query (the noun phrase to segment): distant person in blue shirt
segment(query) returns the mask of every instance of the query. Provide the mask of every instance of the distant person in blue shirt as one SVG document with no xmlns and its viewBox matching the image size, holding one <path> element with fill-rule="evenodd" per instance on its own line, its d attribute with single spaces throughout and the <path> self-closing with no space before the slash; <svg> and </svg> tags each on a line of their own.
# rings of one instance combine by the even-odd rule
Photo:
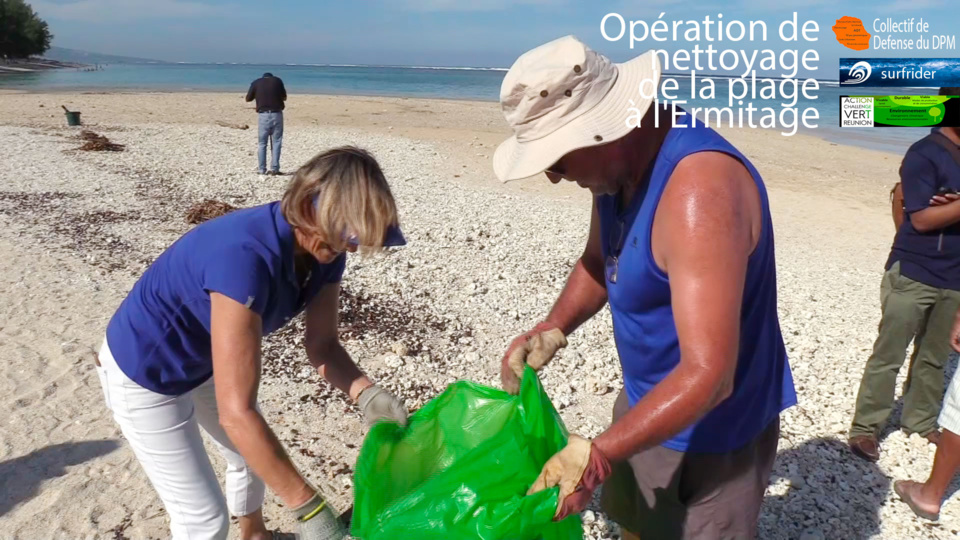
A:
<svg viewBox="0 0 960 540">
<path fill-rule="evenodd" d="M 406 423 L 407 412 L 402 402 L 364 375 L 338 341 L 338 297 L 347 252 L 403 244 L 394 198 L 379 166 L 371 154 L 349 146 L 320 153 L 297 171 L 281 201 L 233 212 L 197 226 L 162 253 L 137 282 L 110 321 L 99 355 L 98 370 L 107 403 L 167 510 L 173 539 L 227 538 L 230 514 L 239 517 L 241 539 L 271 539 L 261 513 L 266 483 L 295 515 L 303 540 L 341 539 L 346 533 L 332 508 L 296 469 L 258 409 L 257 396 L 261 373 L 261 339 L 305 311 L 305 349 L 309 361 L 327 381 L 358 403 L 367 424 L 383 419 Z M 225 498 L 200 439 L 200 426 L 213 438 L 227 462 Z"/>
<path fill-rule="evenodd" d="M 933 128 L 930 134 L 913 144 L 905 154 L 900 170 L 905 218 L 898 228 L 881 283 L 881 316 L 878 335 L 871 355 L 865 365 L 849 435 L 848 444 L 854 455 L 875 463 L 880 457 L 879 434 L 886 424 L 893 407 L 897 375 L 905 361 L 907 348 L 913 340 L 914 349 L 904 390 L 900 427 L 908 434 L 917 434 L 933 444 L 939 444 L 941 435 L 937 422 L 945 386 L 944 370 L 950 351 L 950 333 L 954 315 L 960 307 L 960 170 L 960 129 L 949 127 Z M 940 88 L 940 95 L 958 95 L 960 88 Z"/>
<path fill-rule="evenodd" d="M 603 483 L 602 507 L 624 530 L 624 538 L 751 539 L 777 452 L 780 412 L 797 402 L 778 319 L 774 235 L 766 190 L 759 174 L 746 157 L 713 130 L 683 115 L 675 128 L 669 111 L 640 96 L 638 88 L 656 89 L 661 74 L 654 51 L 617 65 L 569 35 L 521 55 L 504 78 L 500 105 L 515 134 L 494 153 L 494 171 L 504 181 L 545 173 L 551 182 L 573 181 L 593 194 L 592 218 L 586 247 L 548 317 L 509 345 L 500 371 L 505 389 L 514 392 L 525 364 L 540 369 L 566 342 L 566 337 L 608 304 L 624 379 L 611 427 L 591 441 L 572 434 L 567 446 L 548 460 L 530 492 L 560 486 L 557 520 L 582 511 Z M 635 113 L 639 126 L 624 121 Z"/>
<path fill-rule="evenodd" d="M 252 82 L 245 98 L 246 102 L 256 101 L 256 109 L 258 113 L 258 169 L 260 174 L 276 175 L 280 173 L 280 157 L 281 153 L 284 122 L 283 114 L 287 94 L 283 81 L 271 73 L 267 72 L 260 78 Z M 272 155 L 270 169 L 266 169 L 266 151 L 268 139 L 271 143 Z"/>
</svg>

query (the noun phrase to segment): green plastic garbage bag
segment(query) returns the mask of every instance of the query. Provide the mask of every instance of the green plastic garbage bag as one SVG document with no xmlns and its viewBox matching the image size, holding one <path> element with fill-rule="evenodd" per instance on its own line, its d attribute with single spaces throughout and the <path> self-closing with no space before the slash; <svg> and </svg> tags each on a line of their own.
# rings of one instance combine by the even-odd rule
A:
<svg viewBox="0 0 960 540">
<path fill-rule="evenodd" d="M 424 540 L 583 540 L 580 516 L 573 515 L 560 522 L 553 521 L 558 499 L 558 487 L 525 496 L 546 461 L 566 444 L 568 434 L 560 418 L 543 389 L 534 371 L 527 367 L 518 397 L 501 390 L 463 381 L 455 383 L 411 416 L 407 429 L 389 421 L 373 425 L 362 446 L 355 470 L 355 497 L 351 535 L 364 540 L 411 539 Z"/>
</svg>

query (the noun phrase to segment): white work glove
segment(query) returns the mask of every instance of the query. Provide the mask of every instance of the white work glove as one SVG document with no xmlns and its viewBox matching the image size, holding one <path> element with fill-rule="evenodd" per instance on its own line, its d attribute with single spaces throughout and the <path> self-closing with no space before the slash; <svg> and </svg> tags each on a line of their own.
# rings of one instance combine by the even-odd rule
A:
<svg viewBox="0 0 960 540">
<path fill-rule="evenodd" d="M 374 384 L 363 390 L 358 397 L 358 405 L 361 410 L 365 422 L 369 427 L 381 420 L 395 421 L 406 427 L 408 412 L 402 401 L 388 391 Z"/>
</svg>

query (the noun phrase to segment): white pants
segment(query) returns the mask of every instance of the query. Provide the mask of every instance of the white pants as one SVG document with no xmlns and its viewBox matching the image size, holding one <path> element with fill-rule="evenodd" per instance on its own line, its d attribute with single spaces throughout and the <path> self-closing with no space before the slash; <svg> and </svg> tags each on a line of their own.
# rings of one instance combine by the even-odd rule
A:
<svg viewBox="0 0 960 540">
<path fill-rule="evenodd" d="M 960 372 L 959 368 L 953 376 L 943 401 L 942 409 L 939 416 L 938 423 L 940 427 L 960 436 Z"/>
<path fill-rule="evenodd" d="M 243 516 L 257 511 L 263 505 L 265 489 L 263 482 L 253 473 L 220 426 L 212 379 L 187 394 L 176 396 L 158 394 L 142 387 L 130 379 L 120 370 L 105 341 L 100 349 L 98 373 L 107 405 L 164 505 L 171 521 L 171 531 L 173 539 L 226 539 L 229 531 L 228 509 L 232 515 Z M 214 441 L 227 462 L 225 498 L 205 450 L 199 429 L 200 425 Z"/>
</svg>

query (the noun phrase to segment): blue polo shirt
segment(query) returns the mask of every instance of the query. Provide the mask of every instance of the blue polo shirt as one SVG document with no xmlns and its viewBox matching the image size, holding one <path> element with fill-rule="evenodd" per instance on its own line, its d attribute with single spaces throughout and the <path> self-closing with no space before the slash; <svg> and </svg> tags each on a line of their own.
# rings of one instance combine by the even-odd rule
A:
<svg viewBox="0 0 960 540">
<path fill-rule="evenodd" d="M 210 292 L 223 294 L 246 306 L 261 317 L 264 336 L 279 329 L 301 312 L 325 284 L 339 282 L 345 267 L 344 254 L 328 264 L 314 263 L 305 287 L 300 288 L 294 269 L 294 233 L 281 212 L 279 201 L 265 205 L 236 211 L 199 225 L 183 236 L 158 257 L 138 281 L 109 322 L 106 333 L 109 348 L 121 370 L 132 380 L 151 391 L 167 395 L 181 395 L 199 386 L 212 375 Z"/>
<path fill-rule="evenodd" d="M 955 224 L 936 231 L 921 233 L 914 228 L 910 219 L 905 219 L 898 230 L 886 266 L 888 271 L 894 262 L 900 261 L 900 273 L 907 278 L 936 288 L 960 290 L 960 224 Z M 950 188 L 960 192 L 960 166 L 947 149 L 926 137 L 911 146 L 904 158 L 900 172 L 906 215 L 928 208 L 930 200 L 941 187 Z"/>
</svg>

